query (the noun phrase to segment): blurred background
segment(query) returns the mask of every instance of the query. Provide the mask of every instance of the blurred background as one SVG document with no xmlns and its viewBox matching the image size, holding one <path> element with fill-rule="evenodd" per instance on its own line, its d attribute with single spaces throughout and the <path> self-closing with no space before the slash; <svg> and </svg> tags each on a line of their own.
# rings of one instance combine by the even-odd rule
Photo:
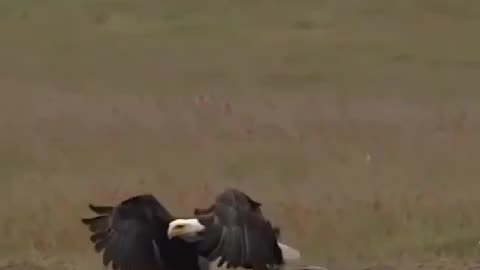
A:
<svg viewBox="0 0 480 270">
<path fill-rule="evenodd" d="M 360 269 L 377 264 L 394 266 L 380 269 L 473 269 L 477 260 L 480 236 L 479 192 L 480 108 L 480 2 L 472 0 L 182 0 L 43 0 L 0 1 L 0 257 L 5 269 L 24 267 L 47 269 L 102 269 L 101 258 L 94 252 L 80 218 L 89 214 L 86 203 L 115 203 L 137 193 L 154 193 L 174 214 L 189 215 L 194 207 L 208 205 L 224 187 L 238 187 L 263 204 L 265 213 L 282 228 L 282 240 L 302 251 L 304 262 L 340 269 Z"/>
</svg>

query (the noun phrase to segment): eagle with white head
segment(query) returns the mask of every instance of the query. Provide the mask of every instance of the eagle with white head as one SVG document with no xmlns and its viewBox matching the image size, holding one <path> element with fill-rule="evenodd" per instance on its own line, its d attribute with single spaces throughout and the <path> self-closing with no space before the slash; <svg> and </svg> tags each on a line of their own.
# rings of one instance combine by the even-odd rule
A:
<svg viewBox="0 0 480 270">
<path fill-rule="evenodd" d="M 89 205 L 91 210 L 99 216 L 81 219 L 83 223 L 87 225 L 92 234 L 90 240 L 94 243 L 95 249 L 99 253 L 103 252 L 103 265 L 108 266 L 111 262 L 113 270 L 208 270 L 210 262 L 218 260 L 217 267 L 236 268 L 240 267 L 257 270 L 278 269 L 287 261 L 299 259 L 300 255 L 298 251 L 284 244 L 278 242 L 279 229 L 273 226 L 263 215 L 260 208 L 261 204 L 255 201 L 244 193 L 236 189 L 227 189 L 216 197 L 215 202 L 207 209 L 195 208 L 193 218 L 176 218 L 153 196 L 148 194 L 135 196 L 123 201 L 118 206 L 99 206 Z"/>
</svg>

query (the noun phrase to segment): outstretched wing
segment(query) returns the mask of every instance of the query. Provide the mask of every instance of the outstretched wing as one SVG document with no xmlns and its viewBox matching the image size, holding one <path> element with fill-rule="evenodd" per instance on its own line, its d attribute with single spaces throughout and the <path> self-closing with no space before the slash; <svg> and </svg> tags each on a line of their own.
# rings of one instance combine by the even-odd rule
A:
<svg viewBox="0 0 480 270">
<path fill-rule="evenodd" d="M 94 243 L 95 249 L 99 254 L 103 251 L 103 262 L 104 266 L 108 266 L 111 261 L 113 270 L 134 270 L 139 269 L 144 270 L 163 269 L 163 261 L 161 251 L 167 240 L 166 233 L 168 224 L 172 219 L 172 215 L 151 195 L 139 195 L 125 200 L 115 207 L 109 206 L 99 206 L 89 205 L 90 209 L 98 215 L 94 217 L 81 219 L 85 225 L 87 225 L 91 233 L 90 240 Z"/>
<path fill-rule="evenodd" d="M 222 266 L 225 262 L 227 268 L 235 268 L 240 266 L 246 268 L 264 269 L 281 265 L 284 263 L 281 250 L 277 242 L 278 231 L 271 224 L 262 214 L 260 208 L 261 204 L 255 201 L 244 193 L 235 189 L 228 189 L 217 197 L 212 211 L 208 211 L 207 216 L 198 216 L 199 220 L 206 224 L 210 224 L 205 235 L 205 239 L 200 243 L 199 247 L 202 254 L 212 261 L 219 259 L 218 266 Z"/>
</svg>

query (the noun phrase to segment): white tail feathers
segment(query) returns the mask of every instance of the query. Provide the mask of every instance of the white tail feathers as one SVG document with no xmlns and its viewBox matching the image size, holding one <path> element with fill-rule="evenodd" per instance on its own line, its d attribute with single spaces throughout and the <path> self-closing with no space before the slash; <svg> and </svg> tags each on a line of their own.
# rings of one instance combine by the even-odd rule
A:
<svg viewBox="0 0 480 270">
<path fill-rule="evenodd" d="M 300 252 L 294 248 L 282 243 L 278 242 L 277 242 L 281 250 L 284 260 L 286 264 L 286 268 L 283 268 L 283 270 L 328 270 L 327 268 L 319 266 L 313 265 L 298 265 L 298 261 L 300 260 L 301 256 Z"/>
<path fill-rule="evenodd" d="M 301 255 L 299 251 L 285 244 L 278 242 L 278 244 L 282 252 L 283 257 L 285 261 L 286 262 L 295 261 L 300 259 Z"/>
</svg>

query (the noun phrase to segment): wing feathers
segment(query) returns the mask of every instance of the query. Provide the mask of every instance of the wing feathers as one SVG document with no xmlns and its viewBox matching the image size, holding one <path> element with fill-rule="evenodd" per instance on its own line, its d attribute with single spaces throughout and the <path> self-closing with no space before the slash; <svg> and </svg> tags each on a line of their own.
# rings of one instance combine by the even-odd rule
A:
<svg viewBox="0 0 480 270">
<path fill-rule="evenodd" d="M 244 255 L 244 259 L 242 262 L 242 264 L 246 263 L 250 260 L 250 256 L 249 255 L 251 250 L 250 249 L 250 243 L 248 235 L 248 229 L 245 225 L 243 228 L 244 232 L 243 236 L 244 242 L 244 249 L 243 249 L 245 253 L 242 255 Z"/>
<path fill-rule="evenodd" d="M 110 206 L 96 206 L 92 204 L 89 204 L 89 208 L 94 212 L 97 214 L 111 214 L 114 208 Z"/>
<path fill-rule="evenodd" d="M 100 206 L 89 204 L 89 208 L 99 216 L 82 219 L 82 223 L 88 226 L 89 231 L 91 232 L 90 241 L 94 243 L 95 250 L 99 253 L 103 252 L 102 257 L 103 266 L 107 267 L 111 263 L 113 270 L 162 270 L 161 264 L 164 259 L 161 245 L 165 245 L 168 241 L 166 234 L 166 230 L 171 219 L 170 213 L 151 195 L 139 195 L 125 200 L 115 207 L 107 206 Z"/>
<path fill-rule="evenodd" d="M 222 238 L 216 243 L 215 248 L 211 248 L 212 252 L 206 252 L 210 261 L 219 258 L 218 265 L 221 266 L 225 263 L 227 268 L 235 268 L 240 266 L 244 268 L 265 268 L 278 266 L 284 263 L 281 251 L 277 243 L 277 237 L 279 234 L 279 229 L 273 227 L 269 221 L 264 218 L 260 209 L 261 204 L 240 191 L 233 189 L 228 189 L 217 197 L 212 212 L 213 216 L 209 219 L 205 217 L 205 223 L 213 221 L 214 225 L 222 228 Z M 208 236 L 206 241 L 213 241 Z"/>
<path fill-rule="evenodd" d="M 100 240 L 107 238 L 109 233 L 111 232 L 108 230 L 104 230 L 106 231 L 101 231 L 90 236 L 90 241 L 94 243 L 95 243 Z"/>
<path fill-rule="evenodd" d="M 86 218 L 82 219 L 82 223 L 88 226 L 90 232 L 96 232 L 105 230 L 108 226 L 109 220 L 108 216 L 104 215 L 100 216 L 98 216 L 91 218 Z"/>
<path fill-rule="evenodd" d="M 112 249 L 108 248 L 106 248 L 103 254 L 103 264 L 106 268 L 112 260 Z"/>
<path fill-rule="evenodd" d="M 229 236 L 228 238 L 227 236 L 225 250 L 226 248 L 225 256 L 228 261 L 227 262 L 227 268 L 236 267 L 241 263 L 241 253 L 242 253 L 241 249 L 243 248 L 241 244 L 241 238 L 243 238 L 243 236 L 241 232 L 239 227 L 232 227 L 229 231 Z"/>
<path fill-rule="evenodd" d="M 86 225 L 91 233 L 90 240 L 94 245 L 95 250 L 99 253 L 103 252 L 102 259 L 104 266 L 112 265 L 113 270 L 133 270 L 198 269 L 198 263 L 195 259 L 195 265 L 188 263 L 189 258 L 197 258 L 199 254 L 187 252 L 194 252 L 193 247 L 187 247 L 185 242 L 169 241 L 166 235 L 168 224 L 173 218 L 169 212 L 151 195 L 140 195 L 129 198 L 114 207 L 89 204 L 89 208 L 98 216 L 82 219 L 82 223 Z M 266 269 L 270 266 L 274 267 L 283 264 L 283 257 L 277 242 L 279 228 L 273 228 L 269 221 L 264 218 L 260 209 L 261 203 L 257 202 L 244 193 L 234 189 L 228 189 L 216 198 L 216 203 L 205 209 L 197 208 L 193 211 L 199 220 L 203 219 L 209 222 L 207 226 L 213 228 L 211 234 L 207 234 L 204 240 L 200 242 L 198 252 L 211 261 L 219 259 L 218 266 L 224 265 L 228 268 Z M 177 263 L 176 268 L 169 265 L 165 268 L 165 256 L 177 256 L 182 253 L 182 257 Z M 181 252 L 177 252 L 176 248 L 180 248 Z"/>
<path fill-rule="evenodd" d="M 222 253 L 221 253 L 224 246 L 225 238 L 226 238 L 227 230 L 225 227 L 221 227 L 221 231 L 220 236 L 215 248 L 207 255 L 209 256 L 207 256 L 210 261 L 214 260 L 220 256 L 221 256 Z"/>
<path fill-rule="evenodd" d="M 108 238 L 104 238 L 106 239 L 101 239 L 97 240 L 97 241 L 94 246 L 94 247 L 97 253 L 98 252 L 102 252 L 100 251 L 104 250 L 108 243 Z"/>
</svg>

